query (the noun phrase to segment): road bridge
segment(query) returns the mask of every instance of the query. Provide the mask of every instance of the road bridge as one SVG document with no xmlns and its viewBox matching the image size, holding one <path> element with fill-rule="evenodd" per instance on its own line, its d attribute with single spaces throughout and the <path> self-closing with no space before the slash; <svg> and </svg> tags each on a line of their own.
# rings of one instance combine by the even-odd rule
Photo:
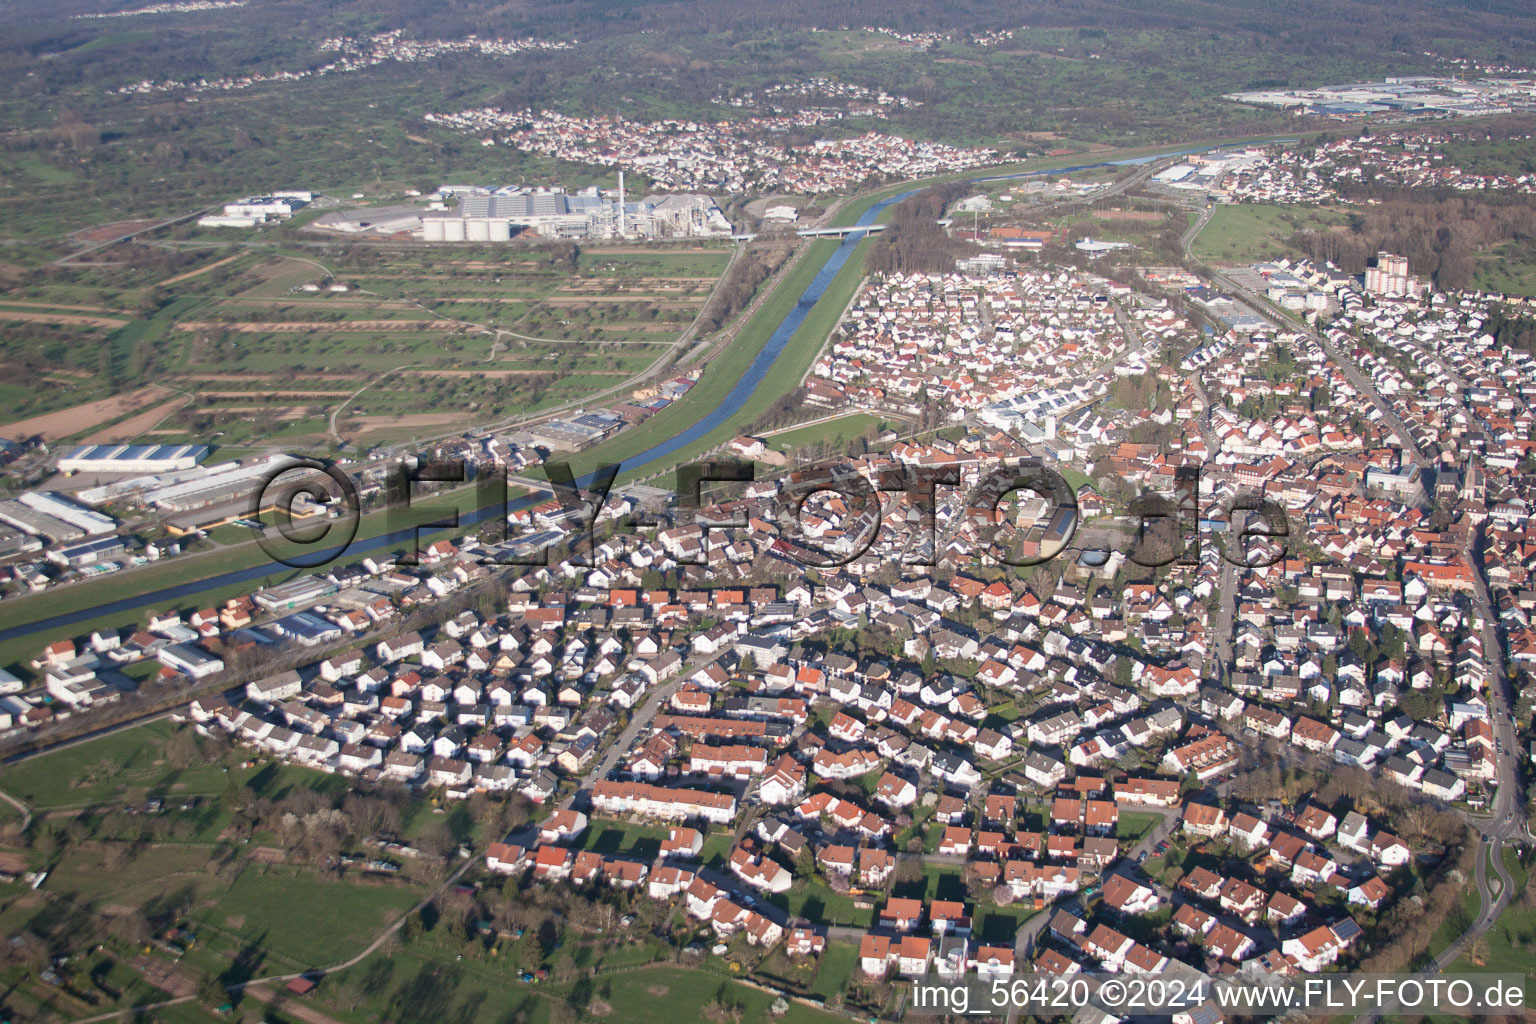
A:
<svg viewBox="0 0 1536 1024">
<path fill-rule="evenodd" d="M 850 225 L 797 229 L 794 234 L 799 237 L 845 237 L 852 234 L 878 233 L 884 230 L 890 225 L 883 223 L 875 223 L 867 225 Z M 758 233 L 739 233 L 730 236 L 733 241 L 751 241 L 758 237 Z M 952 223 L 952 219 L 946 218 L 936 221 L 941 226 L 947 227 Z"/>
</svg>

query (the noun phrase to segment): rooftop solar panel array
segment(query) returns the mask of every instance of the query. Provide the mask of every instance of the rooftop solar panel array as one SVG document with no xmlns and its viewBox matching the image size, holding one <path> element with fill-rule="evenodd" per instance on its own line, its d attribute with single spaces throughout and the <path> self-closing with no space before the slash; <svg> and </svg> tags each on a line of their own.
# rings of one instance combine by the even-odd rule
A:
<svg viewBox="0 0 1536 1024">
<path fill-rule="evenodd" d="M 81 446 L 70 452 L 65 458 L 80 460 L 107 461 L 133 460 L 138 461 L 171 461 L 184 458 L 194 458 L 199 460 L 209 452 L 208 446 L 191 444 L 170 445 L 97 444 Z"/>
</svg>

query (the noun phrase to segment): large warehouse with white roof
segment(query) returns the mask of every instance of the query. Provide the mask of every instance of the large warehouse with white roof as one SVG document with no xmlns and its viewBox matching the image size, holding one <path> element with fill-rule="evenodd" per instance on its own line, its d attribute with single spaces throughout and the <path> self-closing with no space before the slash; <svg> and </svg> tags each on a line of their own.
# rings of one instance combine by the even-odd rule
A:
<svg viewBox="0 0 1536 1024">
<path fill-rule="evenodd" d="M 62 472 L 127 473 L 158 473 L 192 468 L 206 458 L 210 450 L 207 445 L 123 445 L 99 444 L 77 447 L 59 459 L 58 468 Z"/>
</svg>

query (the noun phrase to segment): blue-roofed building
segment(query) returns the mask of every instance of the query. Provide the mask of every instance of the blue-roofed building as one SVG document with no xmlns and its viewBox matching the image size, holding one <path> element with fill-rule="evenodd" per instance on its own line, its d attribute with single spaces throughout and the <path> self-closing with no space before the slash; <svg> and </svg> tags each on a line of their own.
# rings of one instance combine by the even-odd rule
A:
<svg viewBox="0 0 1536 1024">
<path fill-rule="evenodd" d="M 46 558 L 62 566 L 75 567 L 93 564 L 113 558 L 126 553 L 127 547 L 125 540 L 119 537 L 108 537 L 49 551 Z"/>
<path fill-rule="evenodd" d="M 607 433 L 621 426 L 623 422 L 622 418 L 611 413 L 603 412 L 589 412 L 573 418 L 571 422 Z"/>
<path fill-rule="evenodd" d="M 162 473 L 193 468 L 207 458 L 210 449 L 208 445 L 186 444 L 179 445 L 98 444 L 77 446 L 59 459 L 58 468 L 61 472 L 124 473 Z"/>
</svg>

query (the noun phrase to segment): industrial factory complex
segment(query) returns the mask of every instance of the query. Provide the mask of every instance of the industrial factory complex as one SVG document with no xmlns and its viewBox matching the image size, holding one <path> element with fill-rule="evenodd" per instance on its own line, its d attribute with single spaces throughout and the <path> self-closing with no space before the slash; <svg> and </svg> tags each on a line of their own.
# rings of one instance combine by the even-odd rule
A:
<svg viewBox="0 0 1536 1024">
<path fill-rule="evenodd" d="M 314 229 L 356 235 L 411 236 L 427 242 L 503 242 L 525 232 L 544 238 L 579 239 L 629 239 L 644 240 L 730 236 L 732 227 L 711 196 L 687 194 L 652 195 L 636 200 L 626 198 L 622 173 L 616 189 L 605 190 L 594 186 L 572 193 L 556 188 L 443 186 L 428 199 L 428 206 L 364 207 L 329 213 L 314 221 Z"/>
<path fill-rule="evenodd" d="M 196 222 L 203 227 L 228 227 L 247 228 L 287 219 L 297 211 L 313 201 L 313 193 L 306 191 L 284 191 L 263 195 L 245 197 L 224 205 L 221 213 L 203 216 Z"/>
</svg>

